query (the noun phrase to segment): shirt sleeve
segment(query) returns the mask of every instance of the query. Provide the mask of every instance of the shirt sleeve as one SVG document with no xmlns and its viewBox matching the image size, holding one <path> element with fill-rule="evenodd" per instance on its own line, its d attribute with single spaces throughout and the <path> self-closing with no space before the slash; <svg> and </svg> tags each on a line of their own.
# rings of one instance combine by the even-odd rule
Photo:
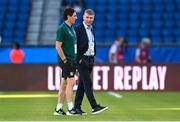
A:
<svg viewBox="0 0 180 122">
<path fill-rule="evenodd" d="M 139 57 L 140 55 L 140 49 L 138 47 L 136 50 L 136 57 Z"/>
<path fill-rule="evenodd" d="M 58 41 L 63 42 L 65 34 L 64 36 L 64 32 L 63 28 L 59 28 L 56 34 L 57 36 L 56 37 L 56 41 Z"/>
<path fill-rule="evenodd" d="M 111 45 L 113 46 L 110 48 L 110 53 L 115 54 L 117 50 L 117 47 L 115 45 Z"/>
</svg>

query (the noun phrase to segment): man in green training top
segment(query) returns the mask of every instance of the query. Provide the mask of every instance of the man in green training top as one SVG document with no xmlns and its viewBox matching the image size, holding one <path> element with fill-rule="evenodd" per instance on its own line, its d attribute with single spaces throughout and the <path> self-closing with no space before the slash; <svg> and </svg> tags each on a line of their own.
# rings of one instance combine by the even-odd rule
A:
<svg viewBox="0 0 180 122">
<path fill-rule="evenodd" d="M 54 113 L 54 115 L 73 115 L 78 114 L 74 108 L 72 100 L 73 94 L 73 87 L 75 84 L 75 79 L 74 77 L 76 69 L 75 66 L 76 57 L 77 49 L 77 43 L 76 34 L 72 25 L 74 24 L 76 19 L 77 19 L 76 11 L 72 8 L 66 8 L 64 12 L 64 21 L 60 26 L 57 32 L 56 45 L 56 49 L 58 53 L 58 61 L 60 66 L 62 70 L 62 76 L 61 85 L 59 91 L 58 103 L 56 109 Z M 63 108 L 63 104 L 65 97 L 65 95 L 68 103 L 68 109 L 67 113 L 64 112 L 62 108 Z"/>
</svg>

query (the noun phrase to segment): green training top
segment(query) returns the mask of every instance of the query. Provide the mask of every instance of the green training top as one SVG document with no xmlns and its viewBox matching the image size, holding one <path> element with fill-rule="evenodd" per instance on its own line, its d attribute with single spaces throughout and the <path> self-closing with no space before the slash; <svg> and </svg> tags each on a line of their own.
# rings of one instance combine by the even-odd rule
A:
<svg viewBox="0 0 180 122">
<path fill-rule="evenodd" d="M 64 53 L 65 57 L 69 60 L 76 60 L 77 50 L 77 39 L 75 31 L 72 25 L 71 27 L 69 26 L 64 22 L 60 25 L 60 26 L 58 30 L 57 29 L 57 34 L 56 41 L 62 42 L 62 46 L 61 47 Z M 58 54 L 58 60 L 60 64 L 62 61 L 62 60 Z"/>
</svg>

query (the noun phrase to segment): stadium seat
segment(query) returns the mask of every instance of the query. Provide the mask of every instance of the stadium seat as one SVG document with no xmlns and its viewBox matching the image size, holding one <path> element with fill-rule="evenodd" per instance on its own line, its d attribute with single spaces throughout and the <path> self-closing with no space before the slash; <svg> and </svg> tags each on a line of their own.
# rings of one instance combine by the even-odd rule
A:
<svg viewBox="0 0 180 122">
<path fill-rule="evenodd" d="M 97 13 L 95 23 L 95 29 L 96 27 L 98 33 L 97 34 L 99 38 L 104 38 L 110 40 L 114 37 L 108 37 L 111 36 L 122 36 L 127 37 L 130 41 L 131 42 L 138 42 L 137 40 L 144 37 L 148 37 L 152 38 L 153 42 L 156 43 L 168 43 L 173 40 L 177 40 L 178 36 L 177 31 L 180 26 L 179 22 L 180 20 L 180 1 L 178 0 L 123 0 L 102 0 L 104 1 L 99 0 L 95 1 L 96 0 L 88 1 L 90 0 L 86 1 L 87 7 L 89 3 L 95 5 L 96 7 L 94 8 Z M 101 32 L 102 29 L 108 31 L 103 31 Z M 106 34 L 103 36 L 103 32 Z M 114 34 L 111 33 L 114 32 Z"/>
<path fill-rule="evenodd" d="M 128 36 L 127 39 L 127 41 L 133 43 L 137 43 L 141 41 L 139 37 L 137 36 Z"/>
<path fill-rule="evenodd" d="M 118 36 L 126 37 L 127 33 L 126 34 L 126 30 L 122 29 L 119 29 L 117 30 L 115 35 Z"/>
</svg>

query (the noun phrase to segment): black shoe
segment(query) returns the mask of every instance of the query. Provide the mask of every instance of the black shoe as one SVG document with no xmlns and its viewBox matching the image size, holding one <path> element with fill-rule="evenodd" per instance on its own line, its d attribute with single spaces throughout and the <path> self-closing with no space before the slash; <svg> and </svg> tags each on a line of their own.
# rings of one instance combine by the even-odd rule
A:
<svg viewBox="0 0 180 122">
<path fill-rule="evenodd" d="M 66 114 L 67 115 L 81 115 L 81 113 L 77 111 L 75 111 L 77 110 L 73 108 L 73 109 L 67 111 Z"/>
<path fill-rule="evenodd" d="M 87 115 L 87 113 L 83 111 L 81 110 L 83 109 L 76 109 L 77 113 L 80 113 L 82 115 Z"/>
<path fill-rule="evenodd" d="M 58 111 L 55 109 L 54 115 L 66 115 L 66 113 L 62 110 L 64 109 L 59 109 Z"/>
<path fill-rule="evenodd" d="M 97 105 L 96 107 L 92 109 L 92 114 L 97 114 L 102 112 L 108 109 L 108 107 L 104 107 L 104 106 Z"/>
</svg>

